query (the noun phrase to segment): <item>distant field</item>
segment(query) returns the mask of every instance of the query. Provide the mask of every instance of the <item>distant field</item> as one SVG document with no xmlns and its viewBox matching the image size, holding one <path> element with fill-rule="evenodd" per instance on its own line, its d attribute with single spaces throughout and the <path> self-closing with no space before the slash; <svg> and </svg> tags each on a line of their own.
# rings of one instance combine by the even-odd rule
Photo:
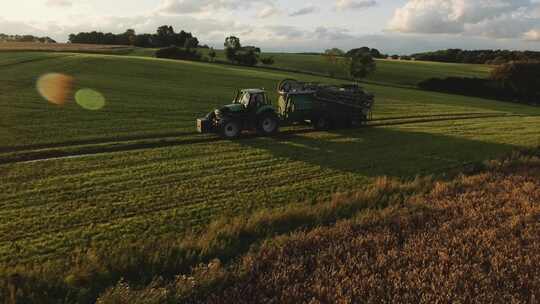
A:
<svg viewBox="0 0 540 304">
<path fill-rule="evenodd" d="M 136 57 L 81 54 L 20 52 L 0 54 L 0 164 L 0 213 L 0 265 L 10 266 L 46 260 L 57 260 L 77 248 L 110 246 L 121 240 L 155 239 L 170 234 L 203 229 L 208 222 L 221 216 L 249 213 L 264 207 L 274 208 L 301 201 L 314 201 L 327 197 L 333 193 L 367 185 L 380 175 L 411 178 L 417 175 L 439 174 L 467 163 L 495 157 L 517 148 L 534 146 L 540 143 L 540 109 L 513 104 L 381 85 L 366 84 L 367 89 L 376 94 L 375 121 L 367 128 L 326 132 L 305 132 L 303 128 L 285 129 L 286 133 L 276 138 L 246 138 L 233 143 L 194 133 L 194 120 L 215 107 L 230 101 L 236 88 L 265 87 L 271 89 L 271 99 L 276 97 L 273 88 L 280 79 L 291 77 L 309 81 L 332 82 L 336 80 L 289 73 L 231 66 Z M 73 102 L 61 107 L 48 104 L 36 93 L 35 80 L 46 72 L 62 72 L 76 77 L 76 88 L 92 88 L 106 96 L 106 105 L 101 111 L 86 111 Z M 21 158 L 40 159 L 61 155 L 81 155 L 74 158 L 64 158 L 18 163 Z"/>
<path fill-rule="evenodd" d="M 381 84 L 415 87 L 420 82 L 427 79 L 435 77 L 443 78 L 446 77 L 475 77 L 484 78 L 488 76 L 492 67 L 488 65 L 460 64 L 414 61 L 385 60 L 377 60 L 377 70 L 363 81 Z M 314 55 L 287 53 L 264 53 L 263 56 L 270 56 L 275 59 L 275 63 L 272 67 L 320 74 L 324 76 L 343 77 L 348 77 L 343 67 L 338 64 L 331 64 L 322 55 Z M 226 59 L 223 51 L 217 50 L 217 59 L 225 61 Z M 143 54 L 149 56 L 152 52 L 147 51 Z M 201 52 L 206 55 L 208 51 L 203 49 Z"/>
<path fill-rule="evenodd" d="M 492 67 L 487 65 L 461 64 L 413 61 L 385 60 L 377 60 L 377 71 L 363 81 L 380 84 L 414 87 L 420 82 L 429 78 L 438 77 L 476 77 L 483 78 L 487 77 Z M 72 44 L 5 43 L 0 43 L 0 51 L 47 51 L 93 53 L 127 55 L 141 57 L 154 57 L 157 49 L 108 45 Z M 328 63 L 322 55 L 314 55 L 287 53 L 264 53 L 263 56 L 273 56 L 276 63 L 270 67 L 319 74 L 323 76 L 342 77 L 348 77 L 342 66 Z M 216 50 L 217 55 L 216 59 L 220 61 L 226 61 L 224 50 Z M 209 53 L 207 48 L 198 50 L 205 56 Z"/>
<path fill-rule="evenodd" d="M 117 45 L 106 45 L 84 44 L 58 43 L 45 44 L 45 43 L 16 42 L 0 42 L 0 51 L 44 51 L 67 52 L 92 52 L 121 53 L 130 52 L 133 48 L 133 47 Z"/>
</svg>

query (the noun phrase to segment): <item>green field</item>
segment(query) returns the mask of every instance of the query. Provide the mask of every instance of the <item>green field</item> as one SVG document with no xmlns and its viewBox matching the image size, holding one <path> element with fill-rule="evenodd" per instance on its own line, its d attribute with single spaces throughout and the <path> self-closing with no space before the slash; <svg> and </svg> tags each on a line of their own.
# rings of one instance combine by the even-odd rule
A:
<svg viewBox="0 0 540 304">
<path fill-rule="evenodd" d="M 415 61 L 385 60 L 377 60 L 377 70 L 372 74 L 367 77 L 364 81 L 370 83 L 399 86 L 414 87 L 420 82 L 427 79 L 437 77 L 441 78 L 448 77 L 475 77 L 484 78 L 488 76 L 492 67 L 487 65 L 446 63 Z M 284 69 L 319 74 L 324 76 L 343 77 L 348 77 L 342 66 L 329 63 L 322 55 L 311 55 L 288 53 L 264 53 L 263 57 L 274 57 L 275 63 L 270 68 Z M 145 49 L 138 48 L 129 54 L 133 56 L 150 57 L 154 57 L 156 49 Z M 216 50 L 217 55 L 216 60 L 226 62 L 227 60 L 222 50 Z M 199 49 L 203 56 L 207 56 L 209 50 L 203 49 Z M 260 63 L 259 66 L 265 66 Z"/>
<path fill-rule="evenodd" d="M 118 241 L 152 239 L 171 234 L 203 229 L 208 222 L 221 216 L 248 213 L 264 207 L 272 208 L 303 201 L 316 201 L 335 193 L 365 186 L 378 176 L 412 178 L 418 175 L 440 174 L 468 163 L 493 158 L 518 148 L 540 145 L 540 109 L 508 103 L 401 88 L 405 80 L 400 75 L 417 73 L 420 66 L 436 71 L 442 71 L 438 64 L 412 63 L 392 63 L 379 65 L 380 75 L 397 75 L 380 80 L 382 84 L 367 84 L 366 88 L 377 96 L 371 127 L 327 132 L 308 132 L 304 127 L 286 128 L 284 134 L 275 138 L 245 138 L 235 142 L 195 134 L 194 120 L 218 105 L 228 102 L 237 88 L 254 87 L 272 88 L 271 98 L 276 98 L 273 89 L 279 80 L 290 77 L 311 81 L 332 82 L 336 80 L 269 70 L 128 56 L 32 53 L 1 53 L 0 61 L 0 173 L 0 265 L 15 265 L 46 260 L 57 260 L 77 248 L 112 246 Z M 61 107 L 48 104 L 36 93 L 35 80 L 47 72 L 60 72 L 75 76 L 77 88 L 92 88 L 106 96 L 106 105 L 101 111 L 86 111 L 74 103 Z M 477 67 L 449 67 L 444 73 L 477 73 Z M 54 158 L 63 155 L 75 157 Z"/>
<path fill-rule="evenodd" d="M 415 86 L 420 82 L 428 78 L 456 76 L 461 77 L 486 77 L 491 67 L 484 65 L 477 65 L 455 64 L 427 62 L 412 62 L 392 60 L 377 60 L 377 70 L 371 75 L 366 78 L 365 81 L 388 85 Z M 347 77 L 343 67 L 328 62 L 321 55 L 308 55 L 280 53 L 266 54 L 275 58 L 275 67 L 291 69 L 341 77 Z"/>
</svg>

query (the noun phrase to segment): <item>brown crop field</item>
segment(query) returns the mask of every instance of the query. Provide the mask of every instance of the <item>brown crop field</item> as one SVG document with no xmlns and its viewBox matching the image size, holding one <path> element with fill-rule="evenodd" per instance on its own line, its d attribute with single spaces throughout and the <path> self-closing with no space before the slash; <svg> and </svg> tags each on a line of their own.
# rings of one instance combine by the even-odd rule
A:
<svg viewBox="0 0 540 304">
<path fill-rule="evenodd" d="M 21 42 L 0 42 L 0 51 L 31 51 L 64 52 L 90 52 L 103 53 L 101 52 L 110 53 L 132 51 L 133 47 L 117 45 L 106 45 L 84 44 L 58 43 L 43 43 Z"/>
</svg>

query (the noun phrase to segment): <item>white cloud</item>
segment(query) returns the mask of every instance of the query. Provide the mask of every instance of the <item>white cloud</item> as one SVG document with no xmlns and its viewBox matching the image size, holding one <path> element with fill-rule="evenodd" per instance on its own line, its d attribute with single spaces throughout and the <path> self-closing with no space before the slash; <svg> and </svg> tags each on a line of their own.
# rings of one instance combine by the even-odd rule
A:
<svg viewBox="0 0 540 304">
<path fill-rule="evenodd" d="M 264 7 L 257 13 L 257 17 L 260 18 L 266 18 L 280 14 L 280 10 L 276 7 L 272 5 L 269 5 Z"/>
<path fill-rule="evenodd" d="M 495 38 L 513 38 L 520 37 L 536 26 L 540 26 L 540 18 L 534 15 L 534 11 L 539 9 L 539 4 L 530 0 L 409 0 L 405 6 L 396 10 L 388 26 L 389 30 L 397 32 L 408 33 L 437 34 L 459 34 L 481 36 Z"/>
<path fill-rule="evenodd" d="M 363 9 L 375 6 L 377 5 L 377 1 L 373 0 L 337 0 L 336 5 L 336 9 L 340 11 L 348 10 Z"/>
<path fill-rule="evenodd" d="M 246 9 L 258 4 L 269 5 L 273 4 L 273 0 L 162 0 L 158 11 L 162 13 L 175 14 L 182 14 L 205 13 L 213 11 L 226 10 L 235 10 Z"/>
<path fill-rule="evenodd" d="M 524 38 L 529 41 L 540 41 L 540 29 L 532 29 L 524 34 Z"/>
<path fill-rule="evenodd" d="M 319 11 L 319 9 L 317 6 L 311 5 L 307 5 L 309 6 L 304 7 L 289 14 L 289 16 L 294 17 L 306 15 L 314 13 Z"/>
<path fill-rule="evenodd" d="M 73 3 L 71 2 L 73 1 L 65 0 L 47 0 L 45 4 L 50 7 L 71 7 Z"/>
</svg>

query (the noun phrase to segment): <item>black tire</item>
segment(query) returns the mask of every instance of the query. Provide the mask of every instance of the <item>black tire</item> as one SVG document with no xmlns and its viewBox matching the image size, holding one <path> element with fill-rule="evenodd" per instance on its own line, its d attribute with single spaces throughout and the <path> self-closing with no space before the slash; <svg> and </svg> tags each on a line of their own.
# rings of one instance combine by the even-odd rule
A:
<svg viewBox="0 0 540 304">
<path fill-rule="evenodd" d="M 228 139 L 235 139 L 239 137 L 241 133 L 242 129 L 241 130 L 241 125 L 238 121 L 234 120 L 226 120 L 228 121 L 223 121 L 221 124 L 220 130 L 220 134 L 223 138 Z"/>
<path fill-rule="evenodd" d="M 279 120 L 277 116 L 273 113 L 268 113 L 260 116 L 257 122 L 257 133 L 262 136 L 271 136 L 276 134 L 279 130 Z"/>
<path fill-rule="evenodd" d="M 352 118 L 348 118 L 343 121 L 343 127 L 347 129 L 353 128 L 355 125 L 355 123 Z"/>
<path fill-rule="evenodd" d="M 329 117 L 325 116 L 321 116 L 313 121 L 313 127 L 317 130 L 328 130 L 332 128 L 333 124 Z"/>
</svg>

